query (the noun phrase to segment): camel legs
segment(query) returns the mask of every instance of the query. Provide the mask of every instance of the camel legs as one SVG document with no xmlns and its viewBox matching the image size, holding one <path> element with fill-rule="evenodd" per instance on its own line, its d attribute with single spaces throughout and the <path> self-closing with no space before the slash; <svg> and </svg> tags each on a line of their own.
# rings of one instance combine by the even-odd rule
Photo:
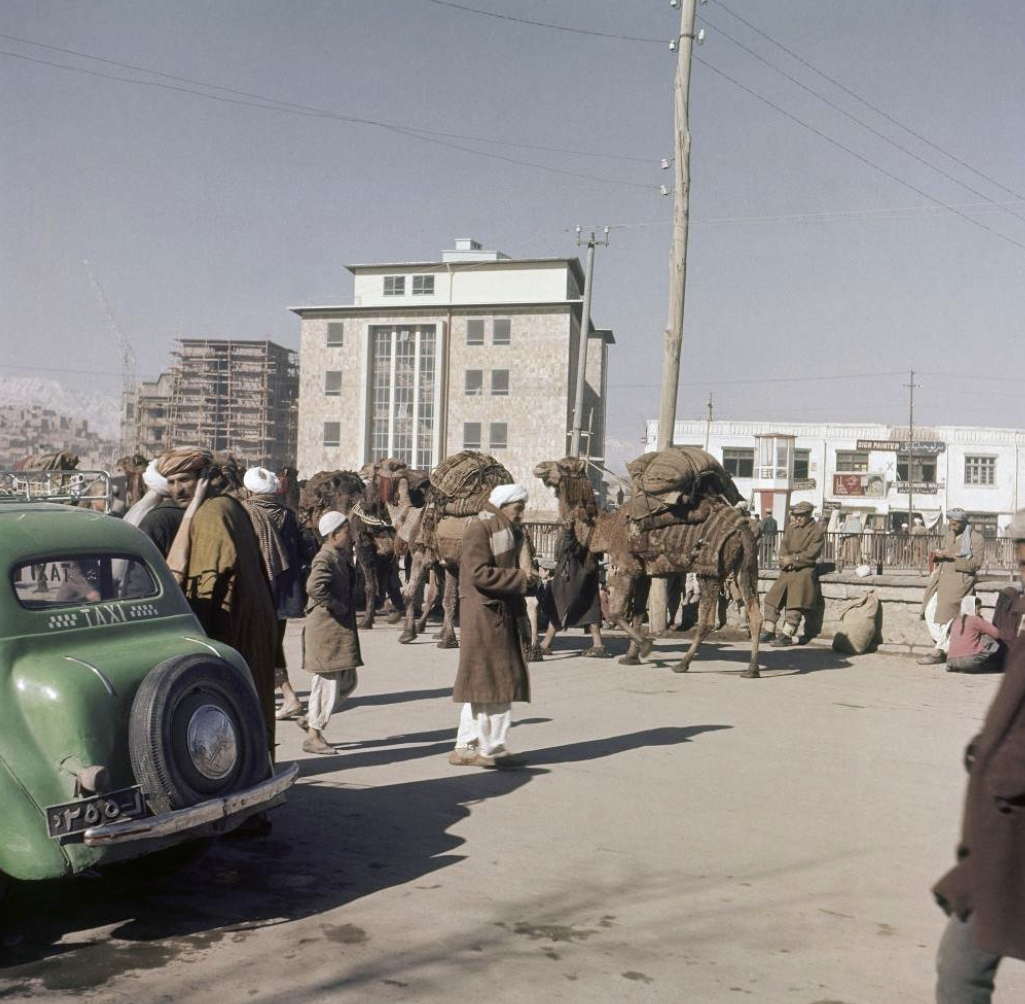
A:
<svg viewBox="0 0 1025 1004">
<path fill-rule="evenodd" d="M 761 632 L 762 616 L 758 600 L 757 591 L 747 576 L 741 574 L 738 578 L 738 583 L 743 599 L 747 613 L 752 644 L 751 657 L 748 669 L 739 674 L 745 678 L 760 678 L 758 655 L 759 651 L 759 637 Z"/>
<path fill-rule="evenodd" d="M 378 590 L 378 579 L 376 555 L 372 554 L 368 555 L 357 552 L 358 559 L 364 580 L 364 586 L 365 608 L 363 617 L 359 624 L 359 630 L 371 630 L 374 625 L 374 616 Z"/>
<path fill-rule="evenodd" d="M 399 639 L 400 644 L 408 644 L 417 638 L 418 631 L 415 619 L 415 601 L 426 581 L 430 567 L 429 559 L 424 551 L 419 550 L 414 553 L 406 586 L 403 592 L 403 598 L 406 607 L 405 614 L 405 627 Z"/>
<path fill-rule="evenodd" d="M 650 655 L 653 645 L 652 641 L 642 632 L 642 613 L 650 586 L 650 579 L 641 575 L 617 571 L 610 577 L 608 585 L 610 597 L 610 616 L 613 621 L 630 639 L 630 644 L 626 655 L 619 660 L 623 665 L 636 665 L 642 659 Z M 627 612 L 631 609 L 635 612 L 628 623 Z"/>
<path fill-rule="evenodd" d="M 444 618 L 442 632 L 442 637 L 437 647 L 447 649 L 459 648 L 454 626 L 456 612 L 458 588 L 458 570 L 445 567 L 446 580 L 443 601 Z"/>
<path fill-rule="evenodd" d="M 694 657 L 701 643 L 715 628 L 718 610 L 720 582 L 715 578 L 702 576 L 699 580 L 700 584 L 700 594 L 698 616 L 698 620 L 691 645 L 679 663 L 672 667 L 674 672 L 681 673 L 687 672 Z"/>
<path fill-rule="evenodd" d="M 416 624 L 417 631 L 421 633 L 425 630 L 430 613 L 438 599 L 439 589 L 439 583 L 437 570 L 433 568 L 430 572 L 426 585 L 426 589 L 422 592 L 421 615 Z"/>
</svg>

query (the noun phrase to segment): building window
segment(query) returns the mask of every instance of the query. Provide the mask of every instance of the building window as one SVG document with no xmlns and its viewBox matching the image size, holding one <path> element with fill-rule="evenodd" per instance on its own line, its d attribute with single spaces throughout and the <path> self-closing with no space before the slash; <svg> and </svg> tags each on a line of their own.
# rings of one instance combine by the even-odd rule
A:
<svg viewBox="0 0 1025 1004">
<path fill-rule="evenodd" d="M 965 476 L 964 480 L 966 485 L 992 486 L 996 484 L 996 457 L 990 456 L 966 455 L 965 460 Z"/>
<path fill-rule="evenodd" d="M 417 326 L 373 326 L 370 330 L 369 414 L 368 461 L 391 457 L 404 461 L 412 467 L 433 467 L 435 462 L 434 454 L 436 370 L 436 330 L 434 325 Z"/>
<path fill-rule="evenodd" d="M 835 470 L 838 472 L 848 472 L 852 473 L 863 472 L 868 472 L 869 457 L 867 452 L 851 451 L 838 451 L 836 453 L 836 459 Z"/>
<path fill-rule="evenodd" d="M 507 449 L 507 423 L 503 423 L 491 422 L 489 432 L 489 448 L 492 450 Z"/>
<path fill-rule="evenodd" d="M 435 291 L 435 277 L 432 275 L 414 275 L 412 281 L 412 295 L 433 295 Z"/>
<path fill-rule="evenodd" d="M 491 396 L 508 396 L 509 392 L 509 370 L 505 369 L 493 370 L 491 373 Z"/>
<path fill-rule="evenodd" d="M 324 422 L 323 443 L 324 447 L 340 447 L 340 436 L 341 422 Z"/>
<path fill-rule="evenodd" d="M 465 392 L 466 396 L 483 396 L 483 370 L 475 369 L 477 370 L 465 370 Z"/>
<path fill-rule="evenodd" d="M 398 276 L 384 276 L 384 296 L 400 296 L 405 294 L 405 276 L 400 275 Z"/>
<path fill-rule="evenodd" d="M 467 320 L 467 336 L 466 341 L 467 345 L 484 345 L 484 320 L 480 318 L 472 318 Z"/>
<path fill-rule="evenodd" d="M 810 476 L 810 457 L 811 451 L 807 449 L 795 449 L 794 454 L 794 480 L 807 480 Z"/>
<path fill-rule="evenodd" d="M 511 340 L 511 322 L 509 318 L 503 319 L 496 318 L 493 322 L 493 345 L 509 345 Z"/>
<path fill-rule="evenodd" d="M 915 456 L 912 466 L 910 454 L 897 454 L 897 480 L 904 482 L 908 481 L 934 483 L 936 479 L 937 463 L 935 456 Z"/>
<path fill-rule="evenodd" d="M 342 371 L 325 371 L 325 396 L 340 396 L 342 391 Z"/>
<path fill-rule="evenodd" d="M 723 448 L 723 465 L 728 474 L 732 477 L 749 478 L 753 477 L 754 459 L 755 449 Z"/>
<path fill-rule="evenodd" d="M 481 450 L 481 435 L 482 427 L 480 422 L 463 423 L 463 449 L 470 450 Z"/>
<path fill-rule="evenodd" d="M 327 325 L 326 343 L 327 347 L 339 347 L 343 345 L 344 339 L 344 324 L 339 322 L 332 322 Z"/>
</svg>

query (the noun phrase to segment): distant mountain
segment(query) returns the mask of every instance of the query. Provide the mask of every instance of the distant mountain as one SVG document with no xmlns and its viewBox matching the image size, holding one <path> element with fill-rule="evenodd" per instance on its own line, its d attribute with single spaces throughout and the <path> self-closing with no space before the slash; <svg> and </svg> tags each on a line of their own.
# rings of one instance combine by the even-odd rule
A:
<svg viewBox="0 0 1025 1004">
<path fill-rule="evenodd" d="M 118 399 L 106 394 L 73 390 L 67 388 L 57 381 L 35 377 L 0 375 L 0 405 L 41 405 L 63 416 L 88 422 L 90 430 L 107 440 L 118 440 L 120 432 L 120 403 Z"/>
</svg>

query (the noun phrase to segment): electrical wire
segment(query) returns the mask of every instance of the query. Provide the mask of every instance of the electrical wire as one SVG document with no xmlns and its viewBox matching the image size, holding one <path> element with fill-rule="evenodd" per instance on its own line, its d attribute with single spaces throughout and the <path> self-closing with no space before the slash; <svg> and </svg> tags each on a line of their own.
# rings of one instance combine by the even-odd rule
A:
<svg viewBox="0 0 1025 1004">
<path fill-rule="evenodd" d="M 496 19 L 575 34 L 625 41 L 666 45 L 668 40 L 617 34 L 577 28 L 522 18 L 484 10 L 445 0 L 426 0 L 432 4 Z"/>
<path fill-rule="evenodd" d="M 815 382 L 835 380 L 849 380 L 899 376 L 905 376 L 907 371 L 879 371 L 881 372 L 790 377 L 775 377 L 741 378 L 713 380 L 680 381 L 679 386 L 701 387 L 710 386 L 754 385 L 802 382 Z M 637 383 L 609 384 L 609 389 L 646 388 L 661 386 L 661 381 L 657 383 Z"/>
</svg>

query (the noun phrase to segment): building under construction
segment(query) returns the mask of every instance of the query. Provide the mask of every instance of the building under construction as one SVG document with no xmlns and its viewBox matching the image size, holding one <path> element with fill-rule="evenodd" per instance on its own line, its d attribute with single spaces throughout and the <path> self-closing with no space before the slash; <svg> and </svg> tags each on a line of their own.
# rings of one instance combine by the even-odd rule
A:
<svg viewBox="0 0 1025 1004">
<path fill-rule="evenodd" d="M 180 339 L 173 353 L 174 363 L 170 372 L 170 392 L 163 448 L 192 444 L 217 452 L 229 452 L 248 466 L 264 466 L 275 469 L 295 463 L 297 441 L 298 353 L 269 341 Z"/>
</svg>

